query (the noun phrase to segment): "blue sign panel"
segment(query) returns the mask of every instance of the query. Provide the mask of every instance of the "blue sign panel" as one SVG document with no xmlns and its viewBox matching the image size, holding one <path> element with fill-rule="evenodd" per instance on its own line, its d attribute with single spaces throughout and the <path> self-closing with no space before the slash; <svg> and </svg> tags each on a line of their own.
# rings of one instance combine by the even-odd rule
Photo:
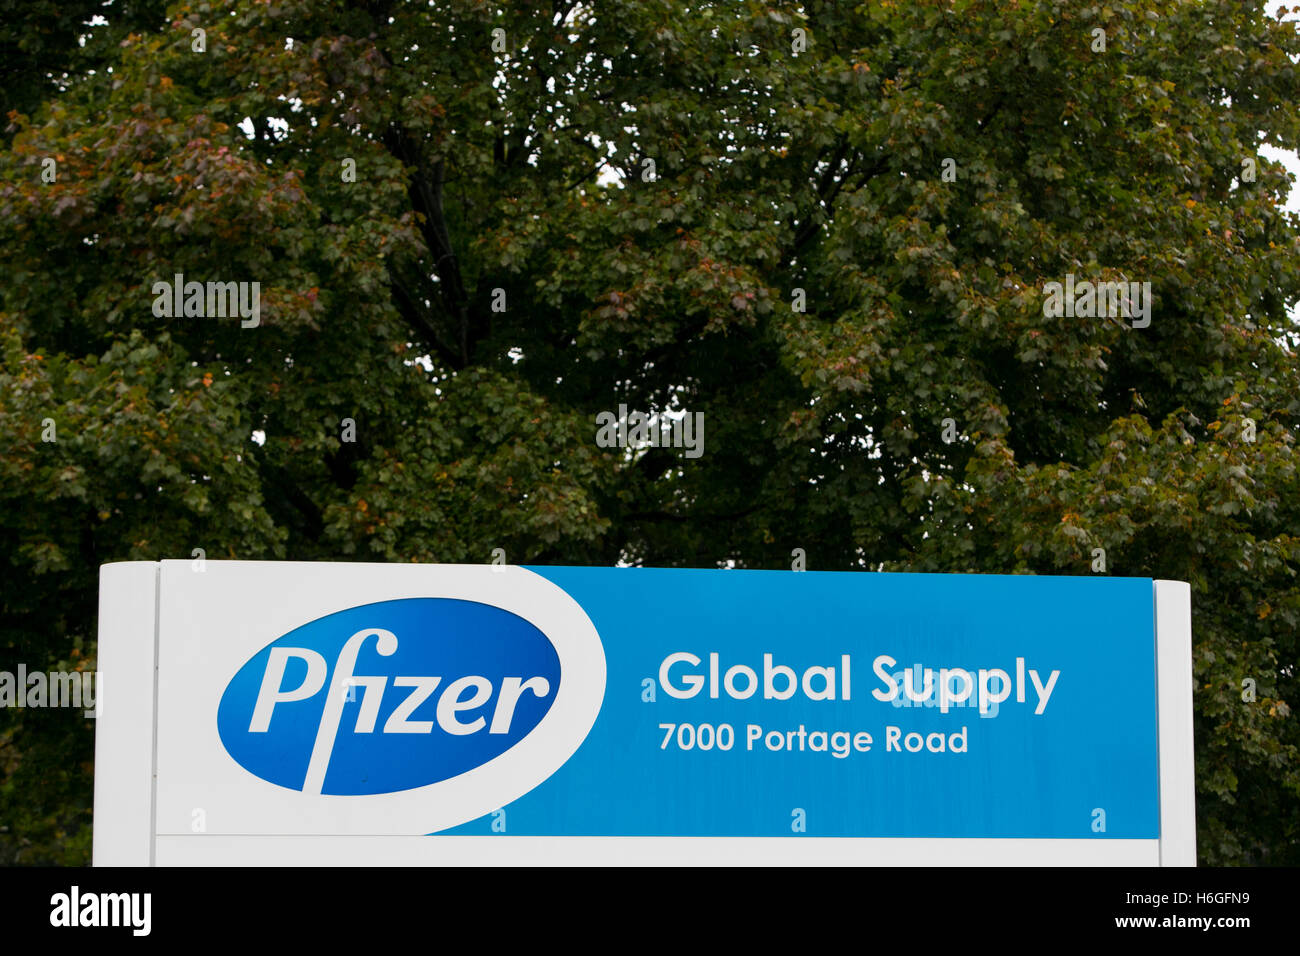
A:
<svg viewBox="0 0 1300 956">
<path fill-rule="evenodd" d="M 511 835 L 1153 839 L 1159 837 L 1156 685 L 1153 586 L 1151 579 L 530 567 L 572 597 L 595 625 L 608 669 L 604 697 L 594 724 L 572 756 L 535 788 L 498 811 L 442 833 Z M 547 655 L 523 668 L 506 665 L 494 679 L 544 675 L 548 687 L 566 680 Z M 354 767 L 365 762 L 355 756 L 338 771 L 338 792 L 360 792 Z M 532 694 L 520 733 L 545 712 L 545 695 Z M 518 637 L 536 658 L 536 643 L 520 630 Z M 304 771 L 301 757 L 292 767 L 295 782 Z"/>
</svg>

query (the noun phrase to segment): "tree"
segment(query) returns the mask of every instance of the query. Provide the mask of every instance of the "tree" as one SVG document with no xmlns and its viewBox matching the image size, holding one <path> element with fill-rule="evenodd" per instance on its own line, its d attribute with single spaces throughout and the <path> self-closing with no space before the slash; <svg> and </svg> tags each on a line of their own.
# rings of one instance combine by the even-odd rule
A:
<svg viewBox="0 0 1300 956">
<path fill-rule="evenodd" d="M 511 563 L 785 567 L 799 546 L 813 569 L 1149 575 L 1193 584 L 1199 841 L 1205 863 L 1300 863 L 1296 703 L 1300 487 L 1294 449 L 1300 379 L 1288 306 L 1300 298 L 1296 222 L 1281 210 L 1290 179 L 1258 149 L 1299 145 L 1295 31 L 1252 2 L 981 0 L 799 4 L 626 2 L 496 5 L 452 3 L 186 3 L 108 11 L 108 26 L 44 25 L 32 76 L 4 86 L 10 121 L 1 167 L 0 525 L 4 660 L 93 664 L 97 567 L 108 560 L 209 557 L 481 562 L 501 547 Z M 91 787 L 90 722 L 17 711 L 3 715 L 0 856 L 23 863 L 85 858 Z M 704 455 L 599 448 L 595 415 L 619 408 L 704 414 Z M 260 322 L 154 314 L 155 283 L 185 280 L 260 283 Z M 1045 315 L 1048 282 L 1149 282 L 1150 325 L 1124 313 Z"/>
</svg>

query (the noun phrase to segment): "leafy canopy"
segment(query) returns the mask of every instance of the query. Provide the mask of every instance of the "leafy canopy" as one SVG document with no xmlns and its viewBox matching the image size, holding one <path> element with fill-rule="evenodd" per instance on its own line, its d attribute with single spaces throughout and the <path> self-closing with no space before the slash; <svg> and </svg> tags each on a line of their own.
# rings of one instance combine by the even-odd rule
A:
<svg viewBox="0 0 1300 956">
<path fill-rule="evenodd" d="M 111 560 L 206 557 L 481 562 L 501 547 L 512 563 L 783 567 L 803 547 L 811 568 L 1149 576 L 1190 581 L 1193 586 L 1199 848 L 1205 863 L 1300 863 L 1296 658 L 1300 607 L 1296 439 L 1300 384 L 1289 305 L 1300 298 L 1296 221 L 1282 211 L 1290 179 L 1258 149 L 1300 146 L 1295 27 L 1269 18 L 1261 1 L 879 0 L 859 4 L 647 1 L 518 4 L 276 1 L 251 3 L 7 4 L 0 49 L 18 65 L 0 84 L 9 123 L 0 162 L 0 455 L 0 661 L 92 667 L 98 566 Z M 25 862 L 86 860 L 92 726 L 53 711 L 0 715 L 0 858 Z M 619 407 L 705 414 L 705 455 L 694 461 L 669 448 L 629 456 L 595 445 L 595 414 Z M 1152 283 L 1152 324 L 1140 330 L 1121 318 L 1045 318 L 1043 285 L 1066 278 Z M 261 322 L 154 316 L 152 284 L 186 279 L 261 282 Z"/>
</svg>

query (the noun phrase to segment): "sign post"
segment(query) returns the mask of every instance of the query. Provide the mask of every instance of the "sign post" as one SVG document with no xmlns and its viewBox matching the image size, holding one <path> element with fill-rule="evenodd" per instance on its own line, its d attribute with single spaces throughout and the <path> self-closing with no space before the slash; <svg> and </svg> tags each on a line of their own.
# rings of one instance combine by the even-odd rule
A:
<svg viewBox="0 0 1300 956">
<path fill-rule="evenodd" d="M 97 724 L 94 859 L 98 865 L 592 863 L 1195 865 L 1190 594 L 1186 583 L 1120 578 L 279 562 L 166 561 L 106 565 L 101 572 L 100 665 L 109 693 Z"/>
</svg>

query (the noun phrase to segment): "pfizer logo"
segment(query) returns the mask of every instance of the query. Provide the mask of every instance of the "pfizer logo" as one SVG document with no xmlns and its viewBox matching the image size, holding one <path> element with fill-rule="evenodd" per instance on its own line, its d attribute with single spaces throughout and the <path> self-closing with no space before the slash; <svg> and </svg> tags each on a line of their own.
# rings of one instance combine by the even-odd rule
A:
<svg viewBox="0 0 1300 956">
<path fill-rule="evenodd" d="M 558 648 L 537 626 L 512 612 L 488 604 L 449 598 L 405 598 L 350 608 L 310 621 L 268 644 L 237 671 L 221 697 L 217 718 L 219 737 L 227 753 L 245 770 L 268 783 L 310 796 L 360 796 L 398 793 L 436 785 L 509 758 L 510 753 L 539 729 L 567 689 Z M 582 737 L 566 743 L 556 766 L 575 750 Z"/>
</svg>

